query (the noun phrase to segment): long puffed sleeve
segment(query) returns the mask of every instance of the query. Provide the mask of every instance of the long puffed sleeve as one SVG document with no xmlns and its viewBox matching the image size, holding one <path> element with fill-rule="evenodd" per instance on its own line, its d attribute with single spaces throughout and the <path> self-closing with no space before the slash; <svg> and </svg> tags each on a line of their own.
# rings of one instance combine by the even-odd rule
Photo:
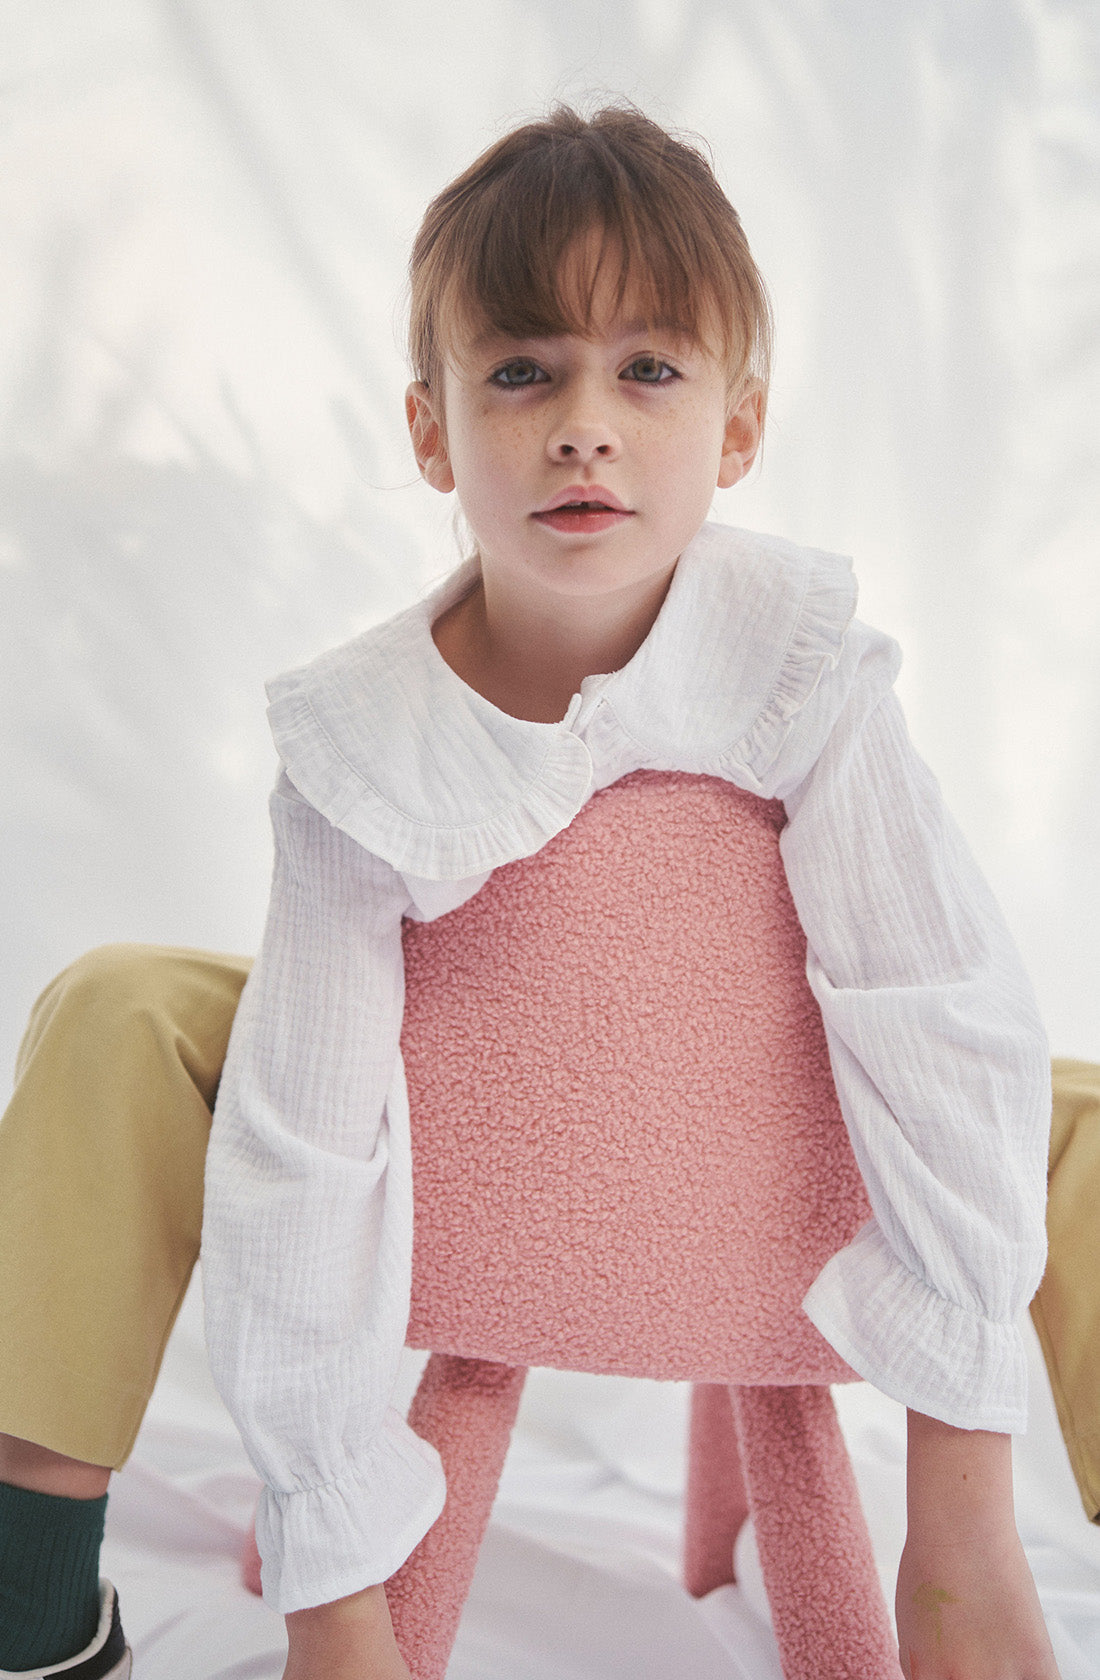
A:
<svg viewBox="0 0 1100 1680">
<path fill-rule="evenodd" d="M 445 1483 L 438 1456 L 390 1406 L 407 1323 L 411 1272 L 412 1194 L 408 1115 L 399 1048 L 403 1000 L 401 918 L 409 897 L 398 875 L 303 802 L 284 775 L 272 799 L 276 852 L 271 903 L 260 957 L 243 993 L 218 1094 L 208 1158 L 202 1252 L 208 1347 L 214 1378 L 265 1486 L 257 1521 L 265 1598 L 282 1613 L 335 1599 L 389 1578 L 442 1510 Z"/>
<path fill-rule="evenodd" d="M 891 683 L 893 644 L 856 624 L 848 653 L 847 696 L 813 768 L 783 796 L 789 820 L 780 843 L 789 881 L 808 943 L 808 976 L 823 1016 L 840 1103 L 875 1216 L 852 1243 L 829 1262 L 807 1295 L 804 1308 L 825 1337 L 862 1376 L 904 1404 L 956 1426 L 1014 1432 L 1026 1427 L 1026 1368 L 1018 1317 L 1039 1283 L 1045 1259 L 1046 1157 L 1050 1115 L 1050 1065 L 1033 993 L 999 909 L 943 803 L 935 779 L 913 749 Z"/>
</svg>

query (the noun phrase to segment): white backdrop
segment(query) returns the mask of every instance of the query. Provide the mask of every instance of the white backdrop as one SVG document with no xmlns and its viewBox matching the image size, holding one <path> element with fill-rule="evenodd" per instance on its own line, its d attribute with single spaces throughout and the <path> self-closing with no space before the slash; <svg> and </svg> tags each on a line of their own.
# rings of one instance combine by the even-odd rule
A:
<svg viewBox="0 0 1100 1680">
<path fill-rule="evenodd" d="M 767 449 L 753 481 L 717 498 L 718 516 L 855 554 L 865 616 L 897 634 L 907 654 L 902 686 L 913 729 L 1006 907 L 1037 983 L 1056 1051 L 1100 1058 L 1100 701 L 1097 456 L 1100 451 L 1100 83 L 1093 0 L 629 0 L 262 0 L 99 0 L 95 6 L 4 0 L 0 13 L 6 128 L 0 165 L 0 603 L 4 869 L 0 1049 L 6 1064 L 31 997 L 56 968 L 89 944 L 123 937 L 253 950 L 266 898 L 269 849 L 265 801 L 275 765 L 263 713 L 262 678 L 398 609 L 453 559 L 446 502 L 418 484 L 402 425 L 401 299 L 405 254 L 426 200 L 500 130 L 561 98 L 624 94 L 707 139 L 775 295 L 780 346 Z"/>
<path fill-rule="evenodd" d="M 720 517 L 855 554 L 865 616 L 899 636 L 907 655 L 901 686 L 913 730 L 1005 906 L 1038 987 L 1055 1051 L 1100 1059 L 1100 588 L 1097 571 L 1100 374 L 1100 45 L 1092 0 L 402 0 L 0 0 L 4 127 L 0 144 L 0 838 L 0 1076 L 33 996 L 56 969 L 90 944 L 122 938 L 254 950 L 267 894 L 266 796 L 276 767 L 264 720 L 262 679 L 394 612 L 454 561 L 448 504 L 417 483 L 402 423 L 401 293 L 406 252 L 426 200 L 502 130 L 562 97 L 587 103 L 619 94 L 706 138 L 775 295 L 780 347 L 763 467 L 715 504 Z M 453 1670 L 459 1680 L 778 1675 L 757 1599 L 726 1589 L 695 1607 L 674 1586 L 683 1392 L 628 1384 L 599 1390 L 543 1375 L 529 1397 Z M 108 1554 L 144 1680 L 262 1680 L 279 1675 L 281 1626 L 237 1588 L 232 1555 L 256 1487 L 205 1374 L 193 1299 L 138 1452 L 113 1495 Z M 1083 1523 L 1040 1377 L 1035 1428 L 1019 1449 L 1021 1521 L 1067 1680 L 1100 1675 L 1100 1533 Z M 885 1577 L 897 1559 L 902 1439 L 899 1411 L 862 1388 L 849 1395 L 848 1423 Z"/>
</svg>

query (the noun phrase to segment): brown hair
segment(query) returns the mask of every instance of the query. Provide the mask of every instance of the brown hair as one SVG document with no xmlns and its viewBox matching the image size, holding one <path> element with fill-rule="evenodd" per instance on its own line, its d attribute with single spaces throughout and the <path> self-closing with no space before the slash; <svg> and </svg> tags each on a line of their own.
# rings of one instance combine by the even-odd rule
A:
<svg viewBox="0 0 1100 1680">
<path fill-rule="evenodd" d="M 673 136 L 633 107 L 611 106 L 586 119 L 563 104 L 543 120 L 517 128 L 488 149 L 429 205 L 414 244 L 410 267 L 410 354 L 415 376 L 431 388 L 440 382 L 444 358 L 458 326 L 535 338 L 589 330 L 597 272 L 605 259 L 619 262 L 616 304 L 621 307 L 629 287 L 652 325 L 674 321 L 700 341 L 715 344 L 725 362 L 732 395 L 754 376 L 767 392 L 772 332 L 771 305 L 736 213 L 700 151 Z M 603 234 L 598 261 L 575 297 L 561 295 L 562 258 L 593 231 Z"/>
</svg>

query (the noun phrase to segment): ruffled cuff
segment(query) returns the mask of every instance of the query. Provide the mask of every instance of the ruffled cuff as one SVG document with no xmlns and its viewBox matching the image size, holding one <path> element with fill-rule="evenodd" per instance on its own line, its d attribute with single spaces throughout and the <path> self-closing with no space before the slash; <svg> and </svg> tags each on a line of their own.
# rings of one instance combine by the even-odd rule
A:
<svg viewBox="0 0 1100 1680">
<path fill-rule="evenodd" d="M 404 1562 L 443 1509 L 446 1491 L 442 1464 L 435 1449 L 415 1435 L 396 1411 L 390 1410 L 367 1456 L 355 1466 L 355 1473 L 318 1487 L 287 1493 L 265 1488 L 257 1511 L 257 1542 L 263 1563 L 262 1580 L 264 1601 L 283 1614 L 338 1599 L 389 1578 Z"/>
<path fill-rule="evenodd" d="M 1027 1425 L 1027 1382 L 1025 1350 L 1019 1327 L 1011 1322 L 993 1321 L 946 1299 L 905 1268 L 889 1246 L 874 1219 L 825 1266 L 803 1300 L 803 1310 L 834 1349 L 865 1380 L 908 1407 L 959 1428 L 1022 1434 Z"/>
</svg>

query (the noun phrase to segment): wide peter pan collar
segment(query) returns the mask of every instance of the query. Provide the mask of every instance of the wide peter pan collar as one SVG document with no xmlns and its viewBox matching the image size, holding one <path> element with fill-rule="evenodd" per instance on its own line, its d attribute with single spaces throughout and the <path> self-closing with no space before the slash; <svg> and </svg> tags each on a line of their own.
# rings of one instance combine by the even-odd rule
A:
<svg viewBox="0 0 1100 1680">
<path fill-rule="evenodd" d="M 707 523 L 684 551 L 657 619 L 636 655 L 617 673 L 587 677 L 560 723 L 539 723 L 513 718 L 476 693 L 448 666 L 430 636 L 432 622 L 477 581 L 478 561 L 469 559 L 424 599 L 363 635 L 268 683 L 269 716 L 276 745 L 291 782 L 328 820 L 403 873 L 436 880 L 465 879 L 536 851 L 575 817 L 593 787 L 594 764 L 585 738 L 615 739 L 630 749 L 633 763 L 719 775 L 753 791 L 763 791 L 770 766 L 824 672 L 836 666 L 857 593 L 849 560 L 750 532 Z"/>
</svg>

